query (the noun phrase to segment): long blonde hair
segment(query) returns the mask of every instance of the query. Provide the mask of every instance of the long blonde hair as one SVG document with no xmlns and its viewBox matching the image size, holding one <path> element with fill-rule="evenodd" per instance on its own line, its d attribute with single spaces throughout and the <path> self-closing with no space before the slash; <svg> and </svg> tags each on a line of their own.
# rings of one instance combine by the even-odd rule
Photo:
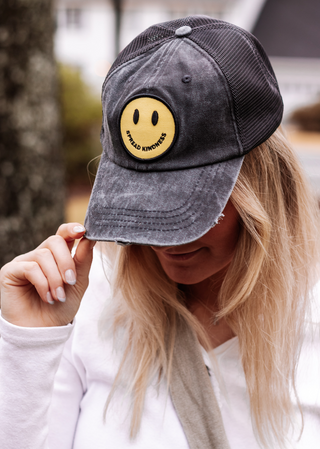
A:
<svg viewBox="0 0 320 449">
<path fill-rule="evenodd" d="M 232 202 L 240 214 L 242 225 L 236 250 L 221 287 L 219 295 L 219 317 L 224 317 L 239 339 L 241 355 L 250 401 L 253 425 L 258 439 L 264 447 L 271 447 L 276 443 L 284 447 L 287 435 L 293 423 L 294 410 L 289 392 L 295 389 L 295 373 L 304 331 L 304 323 L 309 304 L 309 293 L 315 282 L 318 257 L 319 227 L 317 205 L 309 190 L 297 158 L 279 129 L 269 139 L 246 155 L 241 171 L 231 197 Z M 167 277 L 153 251 L 148 247 L 139 246 L 119 247 L 114 244 L 103 244 L 113 267 L 112 289 L 117 300 L 113 323 L 115 331 L 121 328 L 125 335 L 126 348 L 113 388 L 108 400 L 108 405 L 122 376 L 126 377 L 133 400 L 131 436 L 135 436 L 139 428 L 146 389 L 152 377 L 164 375 L 170 380 L 171 360 L 176 328 L 177 315 L 183 316 L 194 329 L 201 341 L 207 341 L 201 325 L 185 306 L 183 295 L 176 284 Z"/>
</svg>

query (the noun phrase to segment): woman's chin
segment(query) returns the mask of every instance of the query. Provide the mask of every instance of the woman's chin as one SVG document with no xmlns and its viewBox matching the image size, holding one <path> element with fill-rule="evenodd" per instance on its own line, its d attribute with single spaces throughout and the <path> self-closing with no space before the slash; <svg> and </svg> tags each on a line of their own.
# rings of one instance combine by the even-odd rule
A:
<svg viewBox="0 0 320 449">
<path fill-rule="evenodd" d="M 191 285 L 196 284 L 205 280 L 205 277 L 198 275 L 192 270 L 175 269 L 167 270 L 165 268 L 164 272 L 165 271 L 167 275 L 170 279 L 178 284 L 187 285 Z"/>
</svg>

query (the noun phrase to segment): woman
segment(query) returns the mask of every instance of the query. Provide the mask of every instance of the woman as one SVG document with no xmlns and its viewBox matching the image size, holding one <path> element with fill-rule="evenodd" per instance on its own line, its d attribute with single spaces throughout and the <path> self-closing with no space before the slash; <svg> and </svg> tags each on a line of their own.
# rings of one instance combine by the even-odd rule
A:
<svg viewBox="0 0 320 449">
<path fill-rule="evenodd" d="M 272 68 L 260 44 L 250 34 L 230 24 L 200 16 L 155 25 L 134 40 L 118 57 L 102 86 L 103 122 L 101 137 L 103 152 L 84 227 L 76 223 L 64 225 L 34 251 L 16 258 L 1 270 L 1 394 L 1 447 L 63 448 L 72 449 L 115 447 L 241 448 L 314 447 L 320 440 L 316 414 L 310 414 L 310 403 L 303 397 L 304 431 L 297 396 L 296 374 L 318 261 L 318 231 L 316 207 L 295 157 L 279 129 L 283 104 Z M 119 243 L 98 243 L 88 282 L 95 240 Z M 73 256 L 69 255 L 75 240 L 83 237 Z M 308 372 L 313 370 L 315 361 L 309 361 Z M 319 411 L 319 401 L 311 405 Z"/>
</svg>

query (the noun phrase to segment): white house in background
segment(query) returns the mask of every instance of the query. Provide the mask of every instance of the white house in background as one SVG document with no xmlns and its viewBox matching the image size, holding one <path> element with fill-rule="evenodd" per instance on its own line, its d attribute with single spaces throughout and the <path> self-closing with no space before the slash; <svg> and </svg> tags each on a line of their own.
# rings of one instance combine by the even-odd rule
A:
<svg viewBox="0 0 320 449">
<path fill-rule="evenodd" d="M 320 0 L 267 0 L 262 8 L 255 24 L 251 30 L 256 37 L 260 40 L 270 58 L 276 73 L 285 104 L 285 115 L 287 116 L 298 107 L 319 101 L 320 97 Z"/>
<path fill-rule="evenodd" d="M 288 118 L 293 111 L 300 107 L 315 103 L 315 102 L 320 100 L 320 58 L 310 58 L 278 57 L 270 57 L 271 62 L 277 77 L 284 103 L 285 108 L 284 109 L 285 118 Z"/>
<path fill-rule="evenodd" d="M 121 49 L 128 44 L 135 36 L 152 24 L 194 14 L 203 14 L 231 22 L 255 34 L 262 43 L 271 59 L 279 82 L 285 105 L 285 115 L 288 116 L 290 112 L 299 106 L 315 102 L 320 96 L 320 0 L 314 0 L 161 0 L 125 0 L 123 9 L 120 42 Z M 59 61 L 79 67 L 87 81 L 99 92 L 105 76 L 115 57 L 115 49 L 114 30 L 115 24 L 113 7 L 111 0 L 56 0 L 56 23 L 55 50 Z"/>
<path fill-rule="evenodd" d="M 88 82 L 99 91 L 106 75 L 115 57 L 115 40 L 114 36 L 115 26 L 114 12 L 111 0 L 56 0 L 56 22 L 55 51 L 58 60 L 62 62 L 79 68 Z M 152 24 L 194 14 L 202 14 L 232 22 L 246 29 L 252 29 L 266 0 L 148 0 L 125 0 L 123 9 L 120 40 L 120 47 L 123 48 L 137 35 Z"/>
<path fill-rule="evenodd" d="M 113 59 L 114 37 L 114 19 L 112 5 L 106 0 L 56 0 L 56 19 L 55 50 L 57 61 L 79 68 L 83 74 L 84 78 L 95 88 L 100 90 L 103 79 L 108 70 Z"/>
</svg>

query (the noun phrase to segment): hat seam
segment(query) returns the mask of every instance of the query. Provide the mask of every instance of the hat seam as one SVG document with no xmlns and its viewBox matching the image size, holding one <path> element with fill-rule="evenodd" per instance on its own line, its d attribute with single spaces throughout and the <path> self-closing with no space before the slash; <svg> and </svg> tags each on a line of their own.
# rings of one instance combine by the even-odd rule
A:
<svg viewBox="0 0 320 449">
<path fill-rule="evenodd" d="M 149 231 L 167 232 L 176 231 L 188 228 L 189 227 L 194 223 L 192 222 L 188 224 L 188 225 L 180 227 L 176 227 L 168 229 L 164 229 L 154 228 L 149 227 L 148 230 Z M 132 229 L 140 229 L 141 231 L 141 227 L 130 225 L 120 225 L 122 224 L 113 225 L 108 223 L 108 226 L 111 228 L 126 228 L 130 227 Z M 198 217 L 200 218 L 203 213 L 205 212 L 202 212 Z M 188 218 L 192 218 L 192 215 L 195 215 L 195 213 L 189 216 L 191 217 Z M 152 223 L 143 223 L 146 224 L 154 224 Z M 100 222 L 96 222 L 96 224 L 100 224 Z"/>
<path fill-rule="evenodd" d="M 259 61 L 259 64 L 264 72 L 270 77 L 274 85 L 277 87 L 278 85 L 276 81 L 272 75 L 262 63 L 261 65 L 261 56 L 257 51 L 250 37 L 247 32 L 243 29 L 237 26 L 223 21 L 218 22 L 214 22 L 192 27 L 192 31 L 194 30 L 198 30 L 202 28 L 223 29 L 229 29 L 233 31 L 237 31 L 249 44 L 251 49 Z M 159 23 L 157 26 L 167 30 L 174 31 L 177 29 L 173 28 L 166 27 Z M 192 40 L 192 33 L 189 35 L 184 37 L 184 38 Z M 199 44 L 200 47 L 206 51 L 206 49 Z M 181 37 L 173 36 L 178 38 L 181 39 Z M 189 17 L 186 18 L 189 19 Z"/>
<path fill-rule="evenodd" d="M 222 77 L 226 81 L 227 87 L 223 82 L 223 86 L 227 96 L 228 100 L 229 107 L 229 111 L 232 117 L 233 121 L 233 127 L 237 142 L 239 146 L 238 151 L 238 155 L 232 158 L 236 158 L 242 156 L 244 152 L 244 149 L 241 138 L 241 134 L 239 128 L 237 119 L 235 113 L 236 107 L 236 103 L 233 96 L 231 86 L 224 72 L 221 68 L 219 63 L 201 46 L 196 42 L 190 39 L 189 40 L 189 44 L 204 56 L 210 64 L 214 64 L 219 71 Z M 224 162 L 232 159 L 230 158 L 222 160 L 218 162 Z"/>
<path fill-rule="evenodd" d="M 165 211 L 162 212 L 167 213 L 171 213 L 180 210 L 185 207 L 186 203 L 190 201 L 190 199 L 193 195 L 199 184 L 202 179 L 202 174 L 206 171 L 205 168 L 207 167 L 203 167 L 197 181 L 194 186 L 189 196 L 181 206 Z M 125 207 L 120 208 L 118 207 L 111 207 L 113 208 L 108 208 L 108 210 L 112 210 L 136 212 L 139 213 L 140 211 L 138 210 L 125 208 Z M 222 168 L 221 164 L 219 164 L 219 165 L 215 171 L 213 180 L 221 170 Z M 154 213 L 159 213 L 159 211 L 157 210 L 151 209 L 153 210 L 147 210 L 143 212 Z M 211 170 L 207 173 L 205 180 L 206 181 L 213 169 L 213 167 L 209 166 Z M 97 211 L 96 214 L 101 214 L 101 212 Z"/>
<path fill-rule="evenodd" d="M 111 71 L 111 68 L 110 70 L 106 76 L 106 77 L 103 83 L 101 92 L 101 96 L 102 98 L 105 92 L 105 85 L 109 79 L 121 69 L 131 63 L 135 62 L 135 61 L 145 57 L 145 53 L 156 48 L 159 44 L 160 45 L 164 44 L 164 41 L 161 41 L 149 49 L 138 54 L 127 60 L 126 60 L 121 64 Z M 166 40 L 172 40 L 173 36 L 169 36 Z"/>
<path fill-rule="evenodd" d="M 102 88 L 102 94 L 104 91 L 104 89 L 107 82 L 111 77 L 111 76 L 124 66 L 126 64 L 130 62 L 134 59 L 140 56 L 144 56 L 147 52 L 156 48 L 156 47 L 165 43 L 165 41 L 174 40 L 172 39 L 176 36 L 174 34 L 170 36 L 164 37 L 154 44 L 153 42 L 137 50 L 128 56 L 128 59 L 124 59 L 124 61 L 112 70 L 112 66 L 110 69 L 103 83 Z"/>
<path fill-rule="evenodd" d="M 191 222 L 186 225 L 181 227 L 176 227 L 178 226 L 168 229 L 166 229 L 148 228 L 148 231 L 153 231 L 168 232 L 180 230 L 185 229 L 193 225 L 194 224 L 193 220 L 191 220 Z M 122 222 L 127 224 L 122 225 L 122 224 L 112 224 L 108 223 L 109 228 L 126 228 L 130 227 L 132 229 L 140 229 L 141 231 L 141 226 L 136 226 L 125 223 L 127 222 L 124 220 L 119 220 L 120 223 Z M 173 223 L 169 223 L 170 225 L 174 225 L 178 223 L 182 223 L 188 220 L 192 219 L 192 217 L 196 215 L 195 211 L 193 213 L 183 220 L 177 221 Z M 143 225 L 155 225 L 155 223 L 153 222 L 144 222 L 140 224 Z M 100 223 L 103 224 L 107 221 L 105 220 L 101 220 L 99 221 L 95 221 L 98 226 Z M 204 209 L 199 215 L 197 215 L 197 216 L 199 220 L 204 213 Z M 211 224 L 214 225 L 217 223 L 216 221 Z M 133 224 L 138 223 L 133 221 Z"/>
<path fill-rule="evenodd" d="M 149 219 L 154 219 L 155 220 L 159 219 L 163 221 L 167 219 L 170 219 L 174 217 L 179 217 L 186 214 L 191 209 L 194 203 L 191 203 L 189 207 L 180 213 L 173 216 L 166 217 L 160 216 L 150 217 Z M 141 218 L 147 219 L 149 218 L 141 216 L 134 216 L 131 220 L 127 220 L 119 219 L 115 218 L 115 220 L 110 220 L 111 221 L 116 221 L 126 223 L 137 223 L 136 219 Z M 182 220 L 178 220 L 169 224 L 173 224 L 180 223 L 189 219 L 196 213 L 194 212 L 187 217 Z M 215 178 L 221 170 L 221 167 L 219 167 L 219 171 L 215 171 L 212 181 L 213 183 Z M 153 224 L 155 223 L 151 221 L 145 221 L 141 224 L 145 225 Z M 210 172 L 208 172 L 203 184 L 205 187 L 206 182 L 210 175 Z M 189 201 L 193 194 L 196 188 L 194 188 L 187 201 Z M 200 197 L 203 190 L 202 187 L 198 196 Z M 97 211 L 96 214 L 101 215 L 102 213 Z M 164 211 L 167 215 L 170 211 Z M 111 208 L 107 208 L 109 213 Z M 112 216 L 117 217 L 116 213 Z M 127 211 L 129 210 L 124 208 L 122 209 Z M 146 213 L 151 211 L 142 211 Z M 109 221 L 104 219 L 104 222 Z M 141 211 L 136 211 L 138 213 Z M 99 222 L 97 219 L 97 223 Z M 159 211 L 156 212 L 159 213 Z"/>
<path fill-rule="evenodd" d="M 122 225 L 120 224 L 110 224 L 110 222 L 108 222 L 108 226 L 115 228 L 120 227 L 129 227 L 135 229 L 141 229 L 141 226 L 148 225 L 154 225 L 157 223 L 151 222 L 142 222 L 140 223 L 135 221 L 119 220 L 119 223 L 126 223 Z M 168 229 L 160 229 L 150 228 L 149 226 L 148 230 L 155 231 L 161 231 L 166 232 L 174 230 L 178 230 L 183 229 L 193 224 L 192 220 L 191 223 L 185 226 L 181 227 L 176 227 Z M 168 223 L 168 225 L 174 225 L 185 222 L 186 221 L 192 219 L 192 217 L 197 214 L 194 212 L 191 214 L 186 218 L 182 220 L 176 221 L 172 223 Z M 102 220 L 98 221 L 97 219 L 96 224 L 102 224 L 106 222 L 106 220 Z M 198 215 L 198 219 L 199 218 L 204 214 L 204 211 Z M 140 224 L 140 226 L 136 226 L 134 225 Z M 163 223 L 158 223 L 161 224 Z"/>
<path fill-rule="evenodd" d="M 223 29 L 229 29 L 233 31 L 237 31 L 247 42 L 250 46 L 251 49 L 257 58 L 260 66 L 262 70 L 267 76 L 271 78 L 271 80 L 276 87 L 278 87 L 277 81 L 274 77 L 264 65 L 261 60 L 261 56 L 257 51 L 254 45 L 250 36 L 246 31 L 241 28 L 227 22 L 220 21 L 224 23 L 217 23 L 217 22 L 206 24 L 200 25 L 192 28 L 192 30 L 198 30 L 202 28 Z M 192 33 L 184 38 L 192 40 Z M 205 48 L 196 42 L 203 50 L 207 52 Z M 161 28 L 170 29 L 165 27 L 162 26 Z"/>
<path fill-rule="evenodd" d="M 153 73 L 148 79 L 145 83 L 145 87 L 147 91 L 150 89 L 150 83 L 152 87 L 155 85 L 155 82 L 152 83 L 153 79 L 155 81 L 159 75 L 159 74 L 163 69 L 163 68 L 169 64 L 172 58 L 180 46 L 182 42 L 180 41 L 177 46 L 174 45 L 175 41 L 172 39 L 171 41 L 167 43 L 163 43 L 163 49 L 164 57 L 160 59 L 160 64 L 157 64 Z"/>
</svg>

